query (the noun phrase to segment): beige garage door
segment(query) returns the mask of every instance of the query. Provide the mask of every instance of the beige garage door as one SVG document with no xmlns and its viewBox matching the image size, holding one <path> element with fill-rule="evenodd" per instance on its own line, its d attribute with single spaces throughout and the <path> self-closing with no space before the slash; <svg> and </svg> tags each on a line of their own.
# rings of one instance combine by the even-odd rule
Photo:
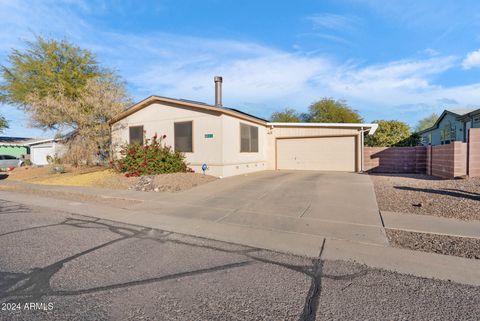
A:
<svg viewBox="0 0 480 321">
<path fill-rule="evenodd" d="M 277 169 L 304 170 L 346 171 L 352 172 L 355 171 L 355 137 L 318 137 L 316 138 L 299 138 L 277 139 Z"/>
</svg>

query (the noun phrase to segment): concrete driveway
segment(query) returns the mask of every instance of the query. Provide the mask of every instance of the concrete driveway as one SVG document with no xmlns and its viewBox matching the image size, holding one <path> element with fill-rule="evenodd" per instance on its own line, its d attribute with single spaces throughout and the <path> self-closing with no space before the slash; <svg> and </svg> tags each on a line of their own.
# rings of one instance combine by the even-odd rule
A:
<svg viewBox="0 0 480 321">
<path fill-rule="evenodd" d="M 277 230 L 295 233 L 316 235 L 330 238 L 377 244 L 387 244 L 377 205 L 372 182 L 368 176 L 350 173 L 307 171 L 266 171 L 258 173 L 222 179 L 181 193 L 158 195 L 157 200 L 163 205 L 148 209 L 159 214 L 208 220 L 223 224 L 230 224 L 270 230 Z M 147 203 L 143 206 L 153 206 Z"/>
</svg>

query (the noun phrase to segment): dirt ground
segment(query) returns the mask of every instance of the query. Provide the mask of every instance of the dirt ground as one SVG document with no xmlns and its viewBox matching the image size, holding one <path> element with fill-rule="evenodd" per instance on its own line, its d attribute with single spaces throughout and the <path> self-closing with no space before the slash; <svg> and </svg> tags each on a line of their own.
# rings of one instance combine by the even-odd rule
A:
<svg viewBox="0 0 480 321">
<path fill-rule="evenodd" d="M 396 247 L 404 248 L 447 255 L 451 255 L 474 259 L 480 259 L 480 239 L 436 234 L 414 232 L 408 231 L 390 229 L 386 229 L 386 233 L 390 243 L 391 244 Z"/>
<path fill-rule="evenodd" d="M 16 168 L 12 171 L 4 174 L 8 175 L 7 179 L 12 180 L 33 182 L 33 181 L 46 179 L 60 176 L 65 177 L 74 176 L 80 174 L 89 173 L 104 170 L 104 168 L 99 166 L 87 167 L 75 167 L 68 165 L 63 165 L 66 172 L 62 174 L 58 174 L 50 173 L 48 166 L 41 167 L 27 166 Z"/>
<path fill-rule="evenodd" d="M 125 177 L 123 174 L 117 173 L 103 167 L 82 167 L 76 168 L 66 165 L 66 173 L 59 174 L 49 172 L 48 167 L 24 167 L 18 168 L 8 174 L 6 179 L 22 181 L 36 184 L 51 185 L 80 186 L 97 187 L 115 189 L 130 189 L 142 191 L 166 192 L 176 192 L 188 189 L 216 180 L 216 178 L 212 176 L 194 173 L 179 173 L 156 175 L 140 177 Z"/>
<path fill-rule="evenodd" d="M 380 210 L 418 214 L 432 215 L 467 220 L 480 220 L 480 178 L 454 179 L 448 180 L 435 178 L 430 176 L 415 174 L 371 174 L 370 176 L 374 184 L 377 199 Z"/>
</svg>

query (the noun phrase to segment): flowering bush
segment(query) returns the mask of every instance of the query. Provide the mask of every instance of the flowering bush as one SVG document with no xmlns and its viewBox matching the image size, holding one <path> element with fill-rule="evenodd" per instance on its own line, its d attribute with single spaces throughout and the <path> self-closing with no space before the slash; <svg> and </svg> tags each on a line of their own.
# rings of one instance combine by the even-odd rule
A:
<svg viewBox="0 0 480 321">
<path fill-rule="evenodd" d="M 118 172 L 125 173 L 126 177 L 180 172 L 186 172 L 190 170 L 187 166 L 184 155 L 182 153 L 173 151 L 171 147 L 161 143 L 167 137 L 164 135 L 159 138 L 156 134 L 150 139 L 146 139 L 143 145 L 136 143 L 123 146 L 120 153 L 124 157 L 118 160 L 114 160 L 110 162 L 111 167 Z"/>
</svg>

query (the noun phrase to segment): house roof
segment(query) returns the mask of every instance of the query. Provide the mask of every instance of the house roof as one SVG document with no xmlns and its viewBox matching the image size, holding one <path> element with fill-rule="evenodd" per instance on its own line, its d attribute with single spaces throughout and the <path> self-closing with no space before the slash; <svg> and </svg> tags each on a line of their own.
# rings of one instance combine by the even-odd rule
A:
<svg viewBox="0 0 480 321">
<path fill-rule="evenodd" d="M 470 113 L 476 111 L 480 111 L 480 109 L 478 108 L 457 108 L 453 109 L 446 109 L 446 110 L 459 116 L 462 116 Z"/>
<path fill-rule="evenodd" d="M 111 125 L 148 106 L 155 103 L 164 103 L 187 107 L 202 110 L 215 112 L 254 122 L 255 123 L 267 126 L 298 127 L 342 127 L 359 129 L 363 128 L 369 131 L 369 134 L 373 134 L 378 127 L 378 124 L 363 124 L 341 123 L 281 123 L 269 122 L 265 119 L 246 113 L 237 109 L 226 107 L 219 107 L 196 101 L 184 99 L 175 99 L 167 97 L 153 95 L 133 105 L 112 119 L 109 123 Z"/>
<path fill-rule="evenodd" d="M 121 113 L 110 120 L 109 124 L 111 125 L 146 107 L 152 104 L 157 103 L 163 103 L 186 107 L 196 109 L 224 114 L 256 123 L 264 125 L 267 123 L 267 120 L 248 114 L 232 108 L 224 107 L 219 107 L 211 105 L 201 102 L 183 99 L 177 99 L 166 97 L 153 95 L 133 105 Z"/>
<path fill-rule="evenodd" d="M 1 136 L 0 139 L 0 145 L 3 146 L 29 146 L 32 144 L 37 143 L 35 142 L 46 140 L 42 138 L 35 138 L 17 137 Z"/>
<path fill-rule="evenodd" d="M 480 108 L 457 108 L 453 109 L 445 109 L 432 127 L 423 130 L 418 132 L 418 134 L 422 134 L 438 128 L 439 124 L 444 117 L 448 114 L 452 114 L 458 117 L 459 118 L 463 118 L 471 113 L 480 112 Z"/>
</svg>

